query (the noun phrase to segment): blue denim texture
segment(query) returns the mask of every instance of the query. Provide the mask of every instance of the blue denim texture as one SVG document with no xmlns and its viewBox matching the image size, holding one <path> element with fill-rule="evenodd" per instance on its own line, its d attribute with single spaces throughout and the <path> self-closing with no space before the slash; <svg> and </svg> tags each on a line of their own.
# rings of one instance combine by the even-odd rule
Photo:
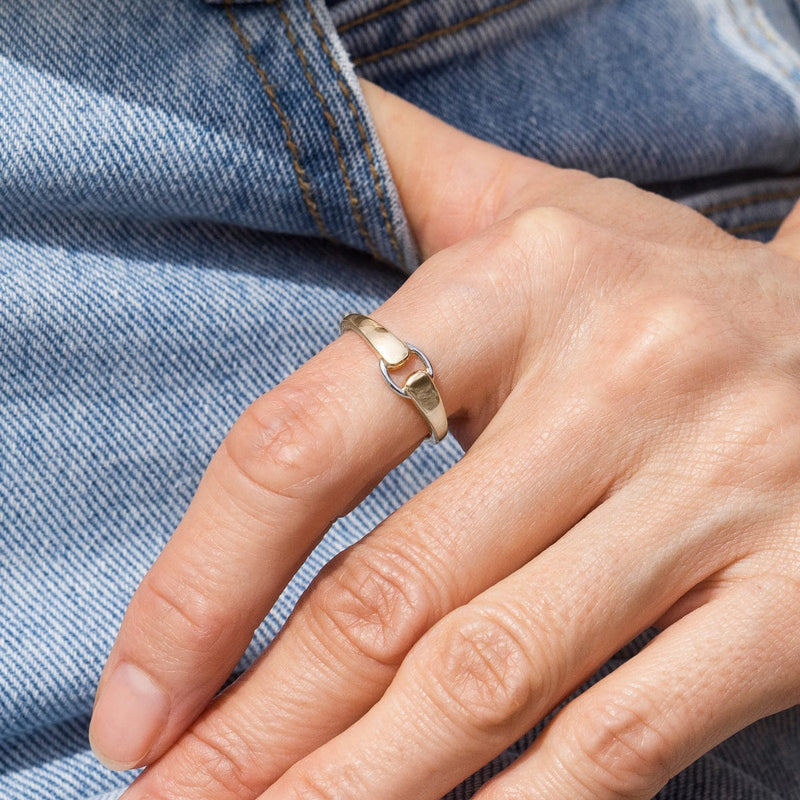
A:
<svg viewBox="0 0 800 800">
<path fill-rule="evenodd" d="M 408 0 L 222 2 L 143 0 L 4 0 L 0 7 L 0 698 L 0 800 L 96 800 L 114 796 L 132 777 L 107 772 L 88 751 L 87 730 L 95 685 L 128 600 L 183 513 L 210 455 L 243 408 L 335 337 L 342 312 L 371 310 L 395 290 L 417 262 L 415 246 L 356 80 L 356 71 L 478 136 L 546 160 L 630 179 L 690 204 L 733 233 L 767 239 L 800 193 L 800 11 L 795 0 Z M 739 733 L 669 783 L 660 798 L 800 798 L 800 715 L 795 708 Z M 320 566 L 460 458 L 452 438 L 439 448 L 425 445 L 389 475 L 361 506 L 335 525 L 258 629 L 237 673 L 267 646 Z M 513 759 L 536 731 L 451 794 L 460 800 Z M 602 669 L 604 675 L 649 639 L 648 632 Z"/>
</svg>

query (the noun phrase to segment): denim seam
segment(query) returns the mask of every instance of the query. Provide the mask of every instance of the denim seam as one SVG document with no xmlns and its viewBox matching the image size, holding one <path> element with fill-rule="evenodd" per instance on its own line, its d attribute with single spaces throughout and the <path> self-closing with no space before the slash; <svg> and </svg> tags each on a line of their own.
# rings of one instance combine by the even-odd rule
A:
<svg viewBox="0 0 800 800">
<path fill-rule="evenodd" d="M 764 20 L 755 7 L 754 0 L 747 0 L 747 4 L 753 11 L 753 17 L 756 24 L 768 41 L 776 46 L 780 50 L 794 60 L 796 65 L 800 66 L 796 52 L 788 46 L 786 42 L 781 38 L 775 35 L 775 32 L 771 31 L 764 22 Z M 789 70 L 784 70 L 788 78 L 790 75 Z"/>
<path fill-rule="evenodd" d="M 292 163 L 299 186 L 306 206 L 321 235 L 328 240 L 332 238 L 325 225 L 311 191 L 311 184 L 305 169 L 301 163 L 299 147 L 293 136 L 289 118 L 277 99 L 277 94 L 264 69 L 253 52 L 252 46 L 238 22 L 233 11 L 232 0 L 225 0 L 225 11 L 232 28 L 239 40 L 244 50 L 247 60 L 256 72 L 273 109 L 277 115 L 285 136 L 285 143 L 291 155 Z"/>
<path fill-rule="evenodd" d="M 452 34 L 481 23 L 488 19 L 505 12 L 510 11 L 531 1 L 532 0 L 508 0 L 506 2 L 473 16 L 462 20 L 446 27 L 427 32 L 415 38 L 366 56 L 355 57 L 352 63 L 356 66 L 377 61 L 389 56 L 412 49 L 420 45 L 447 35 Z"/>
<path fill-rule="evenodd" d="M 377 197 L 381 216 L 392 247 L 403 267 L 407 266 L 403 252 L 400 247 L 394 227 L 386 205 L 386 197 L 372 147 L 363 121 L 357 108 L 351 91 L 348 86 L 339 64 L 329 47 L 315 11 L 310 0 L 304 0 L 305 6 L 310 16 L 312 28 L 318 39 L 322 50 L 337 76 L 337 84 L 345 100 L 352 117 L 361 140 L 362 147 L 367 159 L 369 170 Z"/>
<path fill-rule="evenodd" d="M 733 226 L 726 228 L 727 232 L 733 235 L 739 235 L 765 229 L 780 227 L 786 217 L 779 217 Z"/>
<path fill-rule="evenodd" d="M 346 191 L 355 223 L 360 235 L 373 258 L 382 259 L 365 225 L 364 221 L 346 162 L 342 153 L 342 147 L 339 135 L 339 125 L 329 106 L 327 99 L 320 89 L 311 71 L 307 55 L 291 28 L 291 22 L 281 0 L 275 0 L 271 3 L 265 0 L 269 4 L 273 4 L 276 8 L 283 23 L 287 38 L 295 51 L 301 63 L 304 75 L 314 95 L 320 103 L 323 116 L 328 126 L 331 142 Z"/>
<path fill-rule="evenodd" d="M 337 32 L 341 34 L 351 29 L 367 23 L 379 18 L 387 14 L 418 1 L 416 0 L 394 0 L 394 1 L 357 17 L 344 23 L 337 27 Z"/>
<path fill-rule="evenodd" d="M 792 81 L 797 81 L 794 77 L 779 61 L 771 51 L 760 44 L 750 35 L 741 21 L 732 0 L 727 0 L 727 5 L 732 19 L 744 42 L 764 56 L 783 76 Z M 747 4 L 751 11 L 751 17 L 769 40 L 773 40 L 774 38 L 765 27 L 763 23 L 754 12 L 752 0 L 746 0 Z"/>
<path fill-rule="evenodd" d="M 796 198 L 800 195 L 800 187 L 796 187 L 790 190 L 787 189 L 778 191 L 754 193 L 730 200 L 712 204 L 698 209 L 699 213 L 707 216 L 711 214 L 753 204 Z"/>
</svg>

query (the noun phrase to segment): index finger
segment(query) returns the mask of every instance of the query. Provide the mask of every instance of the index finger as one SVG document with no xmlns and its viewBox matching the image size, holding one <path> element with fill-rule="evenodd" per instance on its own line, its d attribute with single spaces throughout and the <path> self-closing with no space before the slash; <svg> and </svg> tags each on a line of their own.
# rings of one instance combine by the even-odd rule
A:
<svg viewBox="0 0 800 800">
<path fill-rule="evenodd" d="M 134 595 L 100 681 L 90 732 L 93 750 L 111 768 L 131 768 L 158 758 L 203 709 L 238 661 L 261 620 L 330 523 L 360 501 L 387 471 L 409 454 L 429 430 L 413 406 L 395 397 L 381 379 L 375 354 L 352 333 L 339 338 L 280 385 L 254 402 L 236 423 L 212 459 L 186 515 Z M 380 322 L 403 339 L 407 337 L 434 361 L 437 384 L 450 412 L 473 406 L 484 382 L 480 364 L 491 365 L 486 350 L 499 344 L 480 335 L 481 321 L 470 312 L 472 291 L 454 273 L 463 266 L 451 257 L 448 269 L 421 269 L 375 315 Z M 455 364 L 475 364 L 469 375 L 455 371 Z M 490 278 L 480 290 L 484 298 L 492 285 Z M 495 307 L 510 309 L 514 305 L 500 301 Z M 509 333 L 522 326 L 503 326 Z"/>
</svg>

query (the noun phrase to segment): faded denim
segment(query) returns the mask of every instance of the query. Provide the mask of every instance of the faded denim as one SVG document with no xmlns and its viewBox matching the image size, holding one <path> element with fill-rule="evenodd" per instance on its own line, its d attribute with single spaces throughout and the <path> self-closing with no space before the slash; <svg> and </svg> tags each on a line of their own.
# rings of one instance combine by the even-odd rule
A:
<svg viewBox="0 0 800 800">
<path fill-rule="evenodd" d="M 181 516 L 214 449 L 243 408 L 335 337 L 342 312 L 374 308 L 397 288 L 419 258 L 355 77 L 359 73 L 476 135 L 551 162 L 632 180 L 690 204 L 735 234 L 768 239 L 800 193 L 800 9 L 794 0 L 368 0 L 205 3 L 200 0 L 4 0 L 0 5 L 0 734 L 0 800 L 97 800 L 115 795 L 132 776 L 111 774 L 93 759 L 86 735 L 94 688 L 129 598 Z M 660 798 L 800 799 L 800 713 L 795 709 L 757 724 L 730 740 L 672 780 Z M 453 439 L 441 447 L 423 446 L 383 482 L 358 509 L 335 525 L 261 626 L 237 670 L 244 669 L 273 638 L 299 595 L 327 559 L 357 539 L 460 457 Z M 535 732 L 451 794 L 460 800 L 515 757 Z M 647 633 L 600 671 L 608 672 L 647 639 Z"/>
</svg>

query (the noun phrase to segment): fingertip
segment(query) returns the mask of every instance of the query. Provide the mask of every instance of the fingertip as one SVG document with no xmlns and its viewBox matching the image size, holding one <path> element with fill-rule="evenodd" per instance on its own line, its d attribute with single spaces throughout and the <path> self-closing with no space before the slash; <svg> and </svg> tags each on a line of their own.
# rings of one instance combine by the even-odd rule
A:
<svg viewBox="0 0 800 800">
<path fill-rule="evenodd" d="M 115 771 L 127 770 L 140 766 L 144 763 L 165 728 L 169 715 L 169 699 L 165 691 L 145 672 L 133 664 L 122 662 L 116 666 L 104 685 L 95 705 L 89 731 L 89 740 L 93 753 L 104 766 Z"/>
<path fill-rule="evenodd" d="M 101 752 L 97 746 L 91 733 L 89 736 L 89 741 L 92 752 L 95 757 L 103 766 L 112 771 L 119 772 L 125 771 L 132 768 L 124 764 L 120 764 L 109 759 Z"/>
</svg>

